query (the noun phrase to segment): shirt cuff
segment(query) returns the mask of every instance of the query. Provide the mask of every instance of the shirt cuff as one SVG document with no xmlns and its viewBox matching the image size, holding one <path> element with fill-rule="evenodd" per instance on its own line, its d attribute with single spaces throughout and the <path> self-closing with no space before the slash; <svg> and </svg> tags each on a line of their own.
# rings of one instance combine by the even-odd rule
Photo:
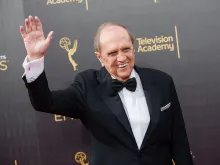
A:
<svg viewBox="0 0 220 165">
<path fill-rule="evenodd" d="M 25 76 L 26 76 L 26 79 L 28 83 L 30 83 L 37 79 L 43 71 L 44 69 L 44 56 L 40 58 L 29 62 L 28 57 L 27 55 L 22 65 L 24 69 L 24 73 L 22 77 Z"/>
</svg>

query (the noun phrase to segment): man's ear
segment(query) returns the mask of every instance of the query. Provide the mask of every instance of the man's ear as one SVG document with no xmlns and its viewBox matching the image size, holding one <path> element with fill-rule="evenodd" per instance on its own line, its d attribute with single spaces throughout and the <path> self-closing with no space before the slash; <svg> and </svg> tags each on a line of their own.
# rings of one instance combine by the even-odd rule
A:
<svg viewBox="0 0 220 165">
<path fill-rule="evenodd" d="M 101 56 L 100 52 L 95 52 L 95 54 L 100 62 L 103 67 L 104 65 L 102 62 Z"/>
</svg>

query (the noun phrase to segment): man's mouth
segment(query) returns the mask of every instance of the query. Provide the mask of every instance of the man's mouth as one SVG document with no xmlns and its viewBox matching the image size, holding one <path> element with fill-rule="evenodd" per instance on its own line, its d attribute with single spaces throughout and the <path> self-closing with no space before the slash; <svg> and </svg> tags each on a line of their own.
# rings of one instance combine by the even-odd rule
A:
<svg viewBox="0 0 220 165">
<path fill-rule="evenodd" d="M 129 65 L 127 64 L 129 63 L 124 63 L 126 64 L 122 64 L 118 65 L 118 68 L 124 68 Z"/>
</svg>

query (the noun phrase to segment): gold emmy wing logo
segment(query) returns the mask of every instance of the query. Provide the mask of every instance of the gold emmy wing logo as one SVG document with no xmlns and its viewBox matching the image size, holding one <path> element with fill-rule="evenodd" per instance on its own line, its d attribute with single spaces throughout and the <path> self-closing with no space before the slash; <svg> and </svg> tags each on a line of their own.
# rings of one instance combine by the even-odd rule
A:
<svg viewBox="0 0 220 165">
<path fill-rule="evenodd" d="M 77 152 L 75 155 L 75 161 L 80 164 L 83 165 L 89 165 L 89 163 L 85 163 L 85 162 L 87 158 L 85 153 L 83 152 Z"/>
<path fill-rule="evenodd" d="M 69 49 L 69 46 L 71 46 L 71 42 L 69 38 L 65 37 L 64 37 L 60 39 L 59 43 L 60 47 L 64 49 L 68 52 L 68 56 L 69 60 L 71 63 L 73 67 L 74 71 L 78 70 L 77 68 L 78 64 L 76 62 L 73 58 L 73 56 L 75 53 L 77 49 L 78 42 L 76 39 L 74 42 L 72 49 Z"/>
</svg>

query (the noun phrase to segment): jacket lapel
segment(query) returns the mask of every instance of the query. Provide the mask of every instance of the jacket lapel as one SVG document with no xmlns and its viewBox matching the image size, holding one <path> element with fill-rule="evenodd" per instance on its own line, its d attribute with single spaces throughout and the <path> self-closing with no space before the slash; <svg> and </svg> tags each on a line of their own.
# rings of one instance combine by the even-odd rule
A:
<svg viewBox="0 0 220 165">
<path fill-rule="evenodd" d="M 151 135 L 156 128 L 157 124 L 159 120 L 160 112 L 160 101 L 159 94 L 158 90 L 157 85 L 154 81 L 153 77 L 151 77 L 151 73 L 146 69 L 142 69 L 135 66 L 135 70 L 136 70 L 140 77 L 144 92 L 145 96 L 149 111 L 150 117 L 150 122 L 144 138 L 142 144 L 141 148 L 143 148 Z"/>
<path fill-rule="evenodd" d="M 124 109 L 123 105 L 119 96 L 118 93 L 113 91 L 111 85 L 111 76 L 104 67 L 98 72 L 97 78 L 100 83 L 96 90 L 100 95 L 105 103 L 112 112 L 114 114 L 115 114 L 119 121 L 127 131 L 133 138 L 135 140 L 131 127 Z M 135 66 L 135 70 L 136 70 L 140 77 L 144 92 L 150 115 L 150 122 L 144 138 L 142 143 L 141 148 L 145 147 L 150 136 L 156 128 L 157 124 L 159 120 L 160 110 L 160 102 L 158 90 L 156 83 L 154 83 L 154 80 L 150 73 L 147 69 L 142 69 Z"/>
<path fill-rule="evenodd" d="M 134 138 L 131 127 L 126 114 L 121 100 L 118 93 L 113 90 L 111 85 L 111 81 L 112 79 L 110 75 L 104 67 L 103 67 L 99 73 L 97 77 L 98 77 L 98 81 L 100 81 L 100 84 L 96 90 L 100 95 L 105 103 L 112 112 L 112 113 L 116 115 L 116 116 L 119 121 L 131 136 Z"/>
</svg>

